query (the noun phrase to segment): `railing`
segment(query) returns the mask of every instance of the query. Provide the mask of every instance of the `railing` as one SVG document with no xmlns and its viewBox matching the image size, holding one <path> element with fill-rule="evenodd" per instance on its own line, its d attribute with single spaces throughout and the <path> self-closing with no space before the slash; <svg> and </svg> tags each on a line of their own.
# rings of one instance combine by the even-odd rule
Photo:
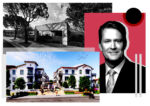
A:
<svg viewBox="0 0 150 106">
<path fill-rule="evenodd" d="M 27 73 L 27 75 L 33 75 L 33 73 Z"/>
<path fill-rule="evenodd" d="M 92 73 L 92 76 L 96 76 L 96 73 Z"/>
<path fill-rule="evenodd" d="M 33 81 L 28 81 L 27 84 L 33 84 Z"/>
<path fill-rule="evenodd" d="M 37 77 L 41 78 L 42 76 L 42 74 L 35 74 L 35 77 Z"/>
</svg>

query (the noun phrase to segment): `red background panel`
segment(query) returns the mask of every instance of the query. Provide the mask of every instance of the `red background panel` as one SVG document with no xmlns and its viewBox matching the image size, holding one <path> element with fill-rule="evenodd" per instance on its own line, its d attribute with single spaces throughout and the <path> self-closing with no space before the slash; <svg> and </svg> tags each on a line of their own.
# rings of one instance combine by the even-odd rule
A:
<svg viewBox="0 0 150 106">
<path fill-rule="evenodd" d="M 145 60 L 145 56 L 146 56 L 145 52 L 146 46 L 145 47 L 146 42 L 145 35 L 145 15 L 146 14 L 142 13 L 142 18 L 138 25 L 132 25 L 127 22 L 124 17 L 125 17 L 125 13 L 85 13 L 84 17 L 85 25 L 85 47 L 88 47 L 95 48 L 95 51 L 100 51 L 99 47 L 99 43 L 98 34 L 99 27 L 107 21 L 119 21 L 126 25 L 128 29 L 129 43 L 129 45 L 126 53 L 129 58 L 133 61 L 135 61 L 135 54 L 142 54 L 142 61 L 143 65 L 146 65 Z M 100 53 L 100 64 L 104 63 L 104 58 L 101 52 Z"/>
</svg>

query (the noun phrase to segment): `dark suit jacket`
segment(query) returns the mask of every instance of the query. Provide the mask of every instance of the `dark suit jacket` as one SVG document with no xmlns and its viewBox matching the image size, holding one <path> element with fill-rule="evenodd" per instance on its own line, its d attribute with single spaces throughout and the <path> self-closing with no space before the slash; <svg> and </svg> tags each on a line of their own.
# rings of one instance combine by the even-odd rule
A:
<svg viewBox="0 0 150 106">
<path fill-rule="evenodd" d="M 132 62 L 127 59 L 126 58 L 125 63 L 121 70 L 116 82 L 115 86 L 113 90 L 113 93 L 135 93 L 135 63 Z M 106 93 L 106 88 L 105 84 L 106 86 L 105 79 L 105 64 L 101 64 L 103 65 L 100 65 L 100 93 Z M 142 67 L 142 93 L 145 93 L 146 89 L 145 91 L 146 86 L 145 88 L 146 85 L 145 82 L 146 82 L 145 73 L 146 75 L 145 71 L 145 67 Z M 138 77 L 139 75 L 139 70 L 138 72 Z M 138 70 L 140 69 L 137 66 Z M 139 91 L 139 87 L 138 88 L 138 93 Z M 139 79 L 139 77 L 137 78 Z M 139 80 L 137 81 L 139 82 Z M 139 86 L 139 84 L 137 85 Z"/>
</svg>

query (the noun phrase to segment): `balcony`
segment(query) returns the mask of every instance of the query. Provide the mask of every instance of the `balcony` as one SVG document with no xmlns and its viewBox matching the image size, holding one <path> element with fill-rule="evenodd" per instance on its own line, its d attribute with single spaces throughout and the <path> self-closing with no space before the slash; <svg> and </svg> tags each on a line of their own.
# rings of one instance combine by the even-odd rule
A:
<svg viewBox="0 0 150 106">
<path fill-rule="evenodd" d="M 96 78 L 96 73 L 92 73 L 92 77 L 94 77 L 95 76 Z"/>
<path fill-rule="evenodd" d="M 33 82 L 32 81 L 28 81 L 27 84 L 33 84 Z"/>
<path fill-rule="evenodd" d="M 35 80 L 36 83 L 41 84 L 42 84 L 42 81 Z"/>
<path fill-rule="evenodd" d="M 33 73 L 29 73 L 28 71 L 27 75 L 29 76 L 33 76 Z"/>
<path fill-rule="evenodd" d="M 42 74 L 35 74 L 35 77 L 40 78 L 42 78 Z"/>
<path fill-rule="evenodd" d="M 28 75 L 27 78 L 33 78 L 33 75 Z"/>
</svg>

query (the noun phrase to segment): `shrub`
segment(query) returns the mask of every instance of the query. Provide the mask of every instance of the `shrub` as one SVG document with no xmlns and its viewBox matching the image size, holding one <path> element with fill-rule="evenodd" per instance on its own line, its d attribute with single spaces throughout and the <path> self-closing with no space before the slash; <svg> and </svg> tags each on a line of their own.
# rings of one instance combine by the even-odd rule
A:
<svg viewBox="0 0 150 106">
<path fill-rule="evenodd" d="M 85 91 L 84 90 L 83 95 L 89 95 L 90 93 L 90 91 Z"/>
<path fill-rule="evenodd" d="M 12 96 L 15 96 L 15 94 L 16 93 L 12 92 L 11 91 L 10 96 L 14 97 Z"/>
<path fill-rule="evenodd" d="M 93 93 L 95 94 L 99 94 L 100 92 L 101 91 L 97 90 Z"/>
<path fill-rule="evenodd" d="M 10 95 L 10 90 L 8 88 L 6 91 L 6 95 Z"/>
<path fill-rule="evenodd" d="M 29 94 L 26 92 L 20 92 L 20 96 L 27 96 Z"/>
<path fill-rule="evenodd" d="M 64 91 L 65 94 L 74 94 L 74 91 Z"/>
<path fill-rule="evenodd" d="M 83 92 L 75 91 L 74 94 L 83 94 Z"/>
<path fill-rule="evenodd" d="M 64 82 L 63 85 L 64 88 L 69 88 L 68 83 L 66 82 Z"/>
<path fill-rule="evenodd" d="M 32 96 L 33 95 L 37 95 L 38 93 L 34 91 L 30 92 L 28 92 L 28 95 Z"/>
</svg>

